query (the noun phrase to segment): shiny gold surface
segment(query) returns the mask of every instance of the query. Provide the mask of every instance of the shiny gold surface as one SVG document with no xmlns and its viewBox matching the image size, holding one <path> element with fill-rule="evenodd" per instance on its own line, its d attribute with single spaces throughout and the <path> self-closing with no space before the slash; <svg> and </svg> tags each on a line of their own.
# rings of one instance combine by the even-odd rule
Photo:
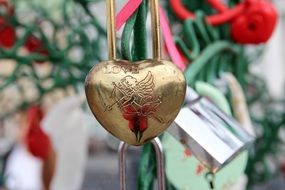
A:
<svg viewBox="0 0 285 190">
<path fill-rule="evenodd" d="M 162 59 L 161 58 L 161 44 L 160 25 L 159 8 L 159 0 L 151 0 L 150 2 L 151 20 L 152 31 L 153 49 L 153 59 L 158 60 Z"/>
<path fill-rule="evenodd" d="M 107 20 L 107 32 L 108 50 L 108 56 L 110 60 L 115 60 L 116 58 L 116 35 L 115 24 L 113 23 L 116 23 L 115 16 L 115 0 L 106 0 L 106 4 Z"/>
<path fill-rule="evenodd" d="M 183 75 L 180 70 L 169 61 L 162 61 L 146 60 L 136 63 L 132 63 L 120 60 L 116 61 L 109 61 L 103 62 L 95 66 L 90 72 L 86 80 L 86 93 L 88 102 L 91 109 L 97 119 L 102 125 L 108 131 L 118 138 L 132 145 L 140 145 L 162 133 L 165 129 L 169 127 L 177 115 L 184 100 L 185 90 L 185 80 Z"/>
<path fill-rule="evenodd" d="M 183 74 L 171 61 L 161 60 L 161 41 L 159 19 L 159 0 L 152 0 L 151 4 L 153 47 L 154 60 L 145 60 L 135 63 L 124 60 L 116 60 L 116 53 L 115 24 L 115 11 L 114 0 L 107 0 L 107 31 L 108 35 L 109 61 L 102 62 L 92 68 L 85 81 L 85 89 L 88 103 L 94 115 L 106 130 L 121 140 L 126 142 L 131 145 L 141 145 L 157 136 L 169 127 L 177 115 L 183 103 L 186 89 L 186 82 Z"/>
</svg>

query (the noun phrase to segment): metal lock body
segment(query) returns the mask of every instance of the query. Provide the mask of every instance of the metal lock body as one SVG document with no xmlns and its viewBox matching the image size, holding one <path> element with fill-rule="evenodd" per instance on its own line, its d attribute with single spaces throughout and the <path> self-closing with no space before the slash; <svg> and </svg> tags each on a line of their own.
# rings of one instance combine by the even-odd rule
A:
<svg viewBox="0 0 285 190">
<path fill-rule="evenodd" d="M 196 94 L 193 94 L 193 100 L 184 108 L 182 108 L 171 128 L 168 130 L 175 138 L 180 140 L 182 144 L 189 148 L 193 153 L 211 172 L 215 173 L 238 155 L 254 141 L 254 137 L 249 134 L 241 127 L 237 121 L 227 115 L 204 97 L 200 97 Z"/>
<path fill-rule="evenodd" d="M 116 54 L 114 4 L 114 0 L 107 0 L 108 24 L 109 61 L 102 62 L 94 66 L 86 78 L 85 89 L 88 103 L 91 110 L 97 119 L 106 130 L 121 140 L 131 145 L 141 145 L 151 140 L 167 129 L 175 119 L 183 103 L 186 89 L 186 82 L 183 74 L 172 62 L 161 59 L 161 51 L 159 21 L 159 9 L 158 0 L 152 0 L 151 2 L 153 45 L 153 59 L 132 62 L 125 60 L 116 59 Z"/>
</svg>

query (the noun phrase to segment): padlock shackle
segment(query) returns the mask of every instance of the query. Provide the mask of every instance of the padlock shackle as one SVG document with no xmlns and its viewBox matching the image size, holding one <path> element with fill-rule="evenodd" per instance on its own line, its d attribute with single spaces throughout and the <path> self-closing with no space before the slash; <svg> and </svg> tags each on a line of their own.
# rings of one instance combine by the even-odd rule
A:
<svg viewBox="0 0 285 190">
<path fill-rule="evenodd" d="M 162 59 L 161 58 L 161 38 L 160 23 L 159 6 L 159 0 L 152 0 L 150 1 L 151 21 L 152 32 L 153 50 L 153 59 L 158 60 Z"/>
<path fill-rule="evenodd" d="M 157 175 L 158 189 L 161 190 L 165 190 L 165 180 L 164 161 L 164 157 L 162 144 L 159 138 L 157 137 L 151 141 L 151 142 L 154 148 L 156 157 L 157 165 Z M 119 172 L 120 186 L 120 190 L 126 190 L 126 156 L 127 150 L 129 146 L 127 143 L 123 142 L 122 141 L 119 145 L 118 149 L 119 163 Z"/>
<path fill-rule="evenodd" d="M 116 21 L 115 16 L 115 0 L 106 0 L 106 4 L 107 20 L 107 32 L 108 50 L 108 54 L 109 60 L 115 60 L 117 59 L 116 50 L 116 38 L 115 21 Z"/>
<path fill-rule="evenodd" d="M 106 0 L 107 20 L 107 32 L 108 50 L 108 54 L 109 60 L 115 60 L 117 59 L 116 46 L 116 35 L 115 22 L 116 24 L 115 12 L 116 8 L 115 4 L 115 0 Z M 162 59 L 161 58 L 161 39 L 160 26 L 159 5 L 159 0 L 151 0 L 150 2 L 151 22 L 152 30 L 153 50 L 153 59 L 158 60 Z"/>
</svg>

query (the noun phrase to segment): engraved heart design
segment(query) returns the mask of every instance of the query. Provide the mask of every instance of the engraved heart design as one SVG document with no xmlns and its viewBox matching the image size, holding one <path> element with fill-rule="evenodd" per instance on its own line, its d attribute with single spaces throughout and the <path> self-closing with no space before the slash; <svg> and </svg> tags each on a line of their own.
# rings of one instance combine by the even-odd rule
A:
<svg viewBox="0 0 285 190">
<path fill-rule="evenodd" d="M 168 61 L 162 60 L 157 61 L 153 60 L 146 60 L 134 63 L 122 60 L 110 61 L 103 62 L 93 67 L 86 79 L 85 85 L 85 89 L 88 103 L 91 110 L 97 119 L 106 130 L 121 140 L 126 142 L 131 145 L 141 145 L 157 136 L 169 127 L 176 117 L 183 103 L 186 89 L 186 84 L 185 79 L 181 71 L 172 63 Z"/>
<path fill-rule="evenodd" d="M 265 43 L 271 36 L 275 28 L 277 20 L 277 12 L 271 3 L 263 1 L 255 1 L 251 4 L 250 4 L 246 12 L 237 17 L 233 22 L 230 29 L 231 35 L 234 40 L 235 41 L 242 44 L 254 44 Z"/>
</svg>

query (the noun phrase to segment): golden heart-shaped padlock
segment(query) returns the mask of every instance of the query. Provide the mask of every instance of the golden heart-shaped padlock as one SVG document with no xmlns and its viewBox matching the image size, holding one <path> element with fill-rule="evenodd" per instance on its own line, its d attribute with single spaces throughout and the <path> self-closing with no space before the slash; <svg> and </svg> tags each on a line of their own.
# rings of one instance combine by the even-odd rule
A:
<svg viewBox="0 0 285 190">
<path fill-rule="evenodd" d="M 124 60 L 116 60 L 115 30 L 114 25 L 114 0 L 107 0 L 108 23 L 109 61 L 102 62 L 94 66 L 86 78 L 85 89 L 88 103 L 94 115 L 104 128 L 119 139 L 132 145 L 141 145 L 154 138 L 167 129 L 177 116 L 185 97 L 186 85 L 185 79 L 183 74 L 172 62 L 160 59 L 160 36 L 158 6 L 158 0 L 152 0 L 151 6 L 153 34 L 153 49 L 154 59 L 132 62 Z"/>
</svg>

